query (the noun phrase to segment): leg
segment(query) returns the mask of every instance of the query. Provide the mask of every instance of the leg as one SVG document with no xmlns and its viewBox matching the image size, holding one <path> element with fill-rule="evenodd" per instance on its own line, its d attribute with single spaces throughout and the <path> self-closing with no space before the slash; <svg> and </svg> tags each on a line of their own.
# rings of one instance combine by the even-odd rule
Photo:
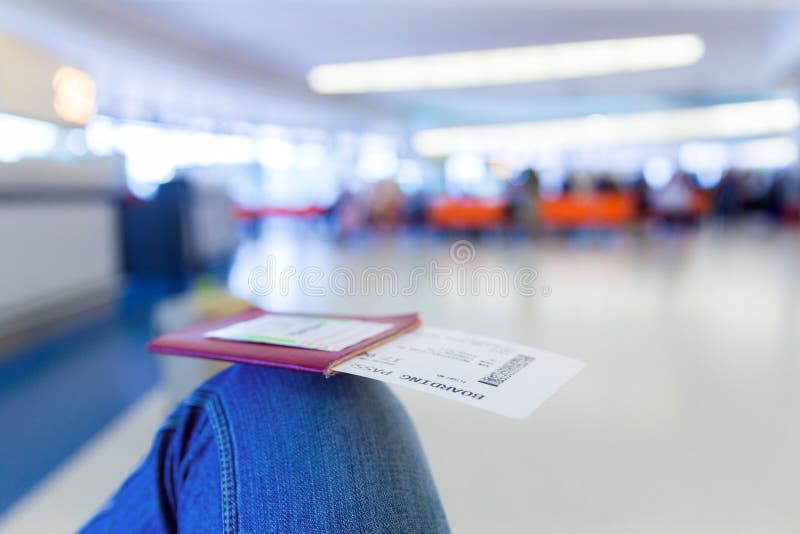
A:
<svg viewBox="0 0 800 534">
<path fill-rule="evenodd" d="M 173 413 L 157 436 L 151 454 L 101 513 L 86 526 L 86 532 L 143 531 L 184 532 L 448 532 L 446 519 L 411 422 L 397 400 L 382 383 L 345 375 L 326 379 L 317 375 L 241 365 L 225 370 L 202 386 Z"/>
</svg>

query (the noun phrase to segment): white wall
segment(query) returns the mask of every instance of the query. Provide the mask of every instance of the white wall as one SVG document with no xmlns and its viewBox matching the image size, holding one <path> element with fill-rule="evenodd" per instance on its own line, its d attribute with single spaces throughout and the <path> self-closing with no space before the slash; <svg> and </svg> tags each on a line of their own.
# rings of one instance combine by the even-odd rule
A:
<svg viewBox="0 0 800 534">
<path fill-rule="evenodd" d="M 39 320 L 53 320 L 59 315 L 69 316 L 97 303 L 98 299 L 113 299 L 119 279 L 118 242 L 118 220 L 112 197 L 114 190 L 114 163 L 110 160 L 94 160 L 86 163 L 66 165 L 49 162 L 23 162 L 0 165 L 0 307 L 0 335 L 6 335 L 22 327 L 31 328 Z"/>
</svg>

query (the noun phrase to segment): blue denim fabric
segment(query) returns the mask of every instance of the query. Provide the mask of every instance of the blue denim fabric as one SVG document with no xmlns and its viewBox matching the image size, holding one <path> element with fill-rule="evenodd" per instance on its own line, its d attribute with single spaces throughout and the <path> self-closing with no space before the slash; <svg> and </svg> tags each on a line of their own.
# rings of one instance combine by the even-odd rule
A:
<svg viewBox="0 0 800 534">
<path fill-rule="evenodd" d="M 346 375 L 326 379 L 319 375 L 236 364 L 208 381 L 174 411 L 158 432 L 149 455 L 99 514 L 84 527 L 83 532 L 149 532 L 226 533 L 449 532 L 445 515 L 412 424 L 399 402 L 382 383 Z"/>
</svg>

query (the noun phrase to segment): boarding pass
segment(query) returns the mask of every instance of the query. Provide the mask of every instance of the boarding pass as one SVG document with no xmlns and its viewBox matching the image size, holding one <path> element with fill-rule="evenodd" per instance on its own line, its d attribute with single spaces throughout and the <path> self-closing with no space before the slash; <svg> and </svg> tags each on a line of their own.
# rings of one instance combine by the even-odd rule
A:
<svg viewBox="0 0 800 534">
<path fill-rule="evenodd" d="M 584 367 L 584 363 L 578 360 L 518 344 L 452 330 L 429 327 L 423 327 L 335 366 L 334 371 L 356 375 L 406 387 L 456 401 L 512 418 L 524 419 Z"/>
</svg>

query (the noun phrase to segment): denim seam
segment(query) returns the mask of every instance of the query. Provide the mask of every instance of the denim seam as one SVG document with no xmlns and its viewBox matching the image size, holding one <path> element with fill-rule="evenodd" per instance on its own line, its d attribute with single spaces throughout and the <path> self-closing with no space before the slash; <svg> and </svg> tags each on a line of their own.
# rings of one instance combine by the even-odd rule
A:
<svg viewBox="0 0 800 534">
<path fill-rule="evenodd" d="M 235 473 L 232 442 L 232 437 L 224 409 L 217 395 L 212 392 L 202 391 L 197 391 L 187 403 L 201 406 L 207 413 L 217 443 L 220 474 L 223 533 L 228 534 L 237 534 L 239 530 L 236 477 Z"/>
</svg>

